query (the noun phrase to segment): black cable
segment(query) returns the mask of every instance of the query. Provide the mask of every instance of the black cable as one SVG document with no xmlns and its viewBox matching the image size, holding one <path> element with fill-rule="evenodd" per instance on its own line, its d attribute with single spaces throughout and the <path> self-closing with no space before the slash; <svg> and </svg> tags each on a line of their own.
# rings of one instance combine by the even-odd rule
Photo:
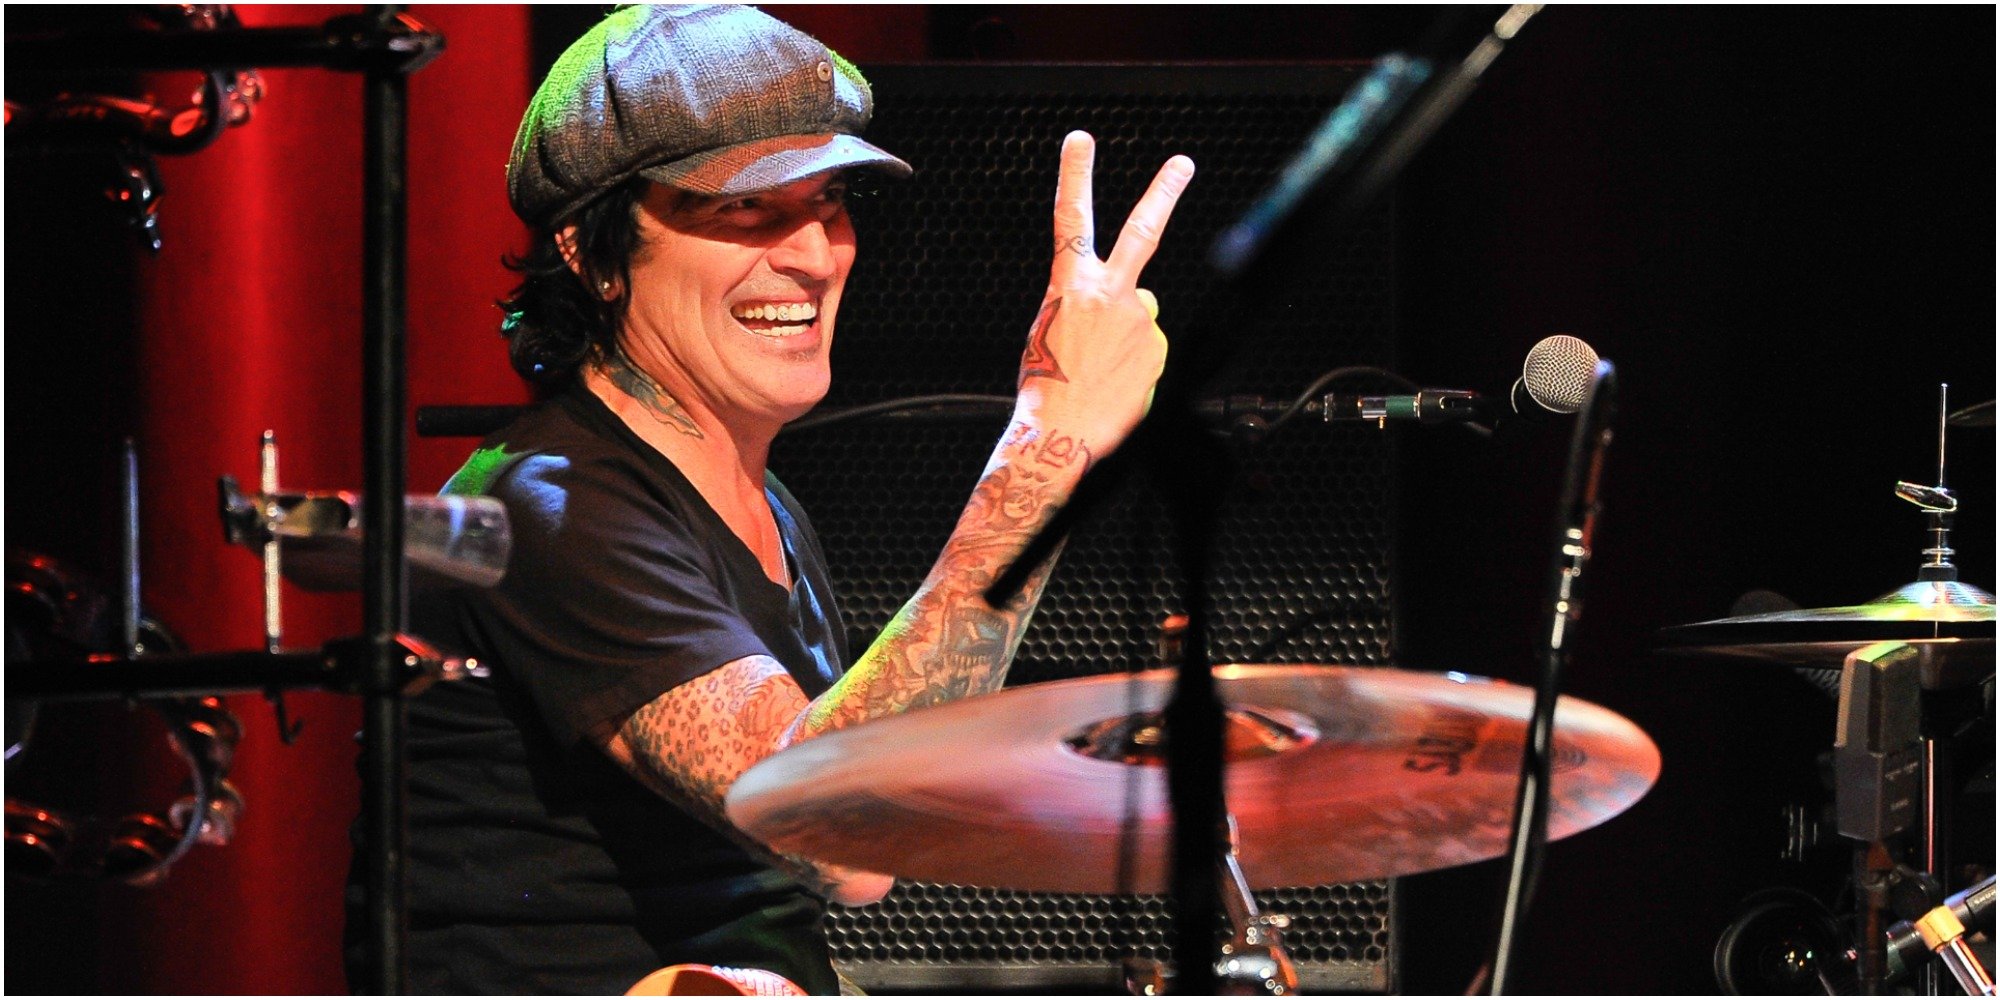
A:
<svg viewBox="0 0 2000 1000">
<path fill-rule="evenodd" d="M 1414 393 L 1421 390 L 1418 384 L 1398 374 L 1376 366 L 1346 366 L 1326 372 L 1310 383 L 1289 406 L 1270 422 L 1268 429 L 1274 431 L 1303 411 L 1313 398 L 1329 385 L 1340 380 L 1361 376 L 1373 376 Z"/>
<path fill-rule="evenodd" d="M 998 415 L 1011 411 L 1016 399 L 1009 396 L 970 394 L 936 394 L 900 398 L 808 415 L 786 426 L 786 433 L 817 429 L 845 422 L 874 416 L 928 408 L 938 411 L 935 415 L 978 416 Z"/>
</svg>

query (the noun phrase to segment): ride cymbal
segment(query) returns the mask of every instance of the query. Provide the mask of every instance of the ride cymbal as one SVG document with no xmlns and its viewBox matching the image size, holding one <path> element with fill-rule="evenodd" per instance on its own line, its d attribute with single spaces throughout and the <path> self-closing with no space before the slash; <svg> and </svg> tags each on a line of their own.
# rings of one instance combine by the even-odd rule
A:
<svg viewBox="0 0 2000 1000">
<path fill-rule="evenodd" d="M 923 881 L 1031 890 L 1103 893 L 1164 891 L 1168 880 L 1170 820 L 1157 716 L 1172 692 L 1174 673 L 1163 670 L 1134 675 L 1105 675 L 1021 687 L 867 723 L 804 742 L 753 767 L 737 782 L 726 803 L 732 822 L 781 851 Z M 1385 669 L 1304 665 L 1216 666 L 1217 691 L 1226 706 L 1226 796 L 1238 829 L 1240 862 L 1253 887 L 1352 882 L 1456 866 L 1505 854 L 1532 690 L 1482 678 Z M 1621 715 L 1566 697 L 1558 704 L 1549 831 L 1552 840 L 1590 828 L 1631 807 L 1657 780 L 1661 758 L 1649 737 Z"/>
</svg>

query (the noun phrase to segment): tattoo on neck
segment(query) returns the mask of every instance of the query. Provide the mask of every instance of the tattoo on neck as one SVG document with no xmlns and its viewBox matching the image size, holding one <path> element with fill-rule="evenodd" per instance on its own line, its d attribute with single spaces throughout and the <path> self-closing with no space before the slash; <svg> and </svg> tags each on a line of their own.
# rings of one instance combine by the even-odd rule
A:
<svg viewBox="0 0 2000 1000">
<path fill-rule="evenodd" d="M 1068 380 L 1048 345 L 1047 337 L 1062 303 L 1062 298 L 1054 297 L 1045 302 L 1031 330 L 1021 364 L 1017 389 L 1025 385 L 1028 379 L 1035 377 L 1044 377 L 1063 382 Z"/>
<path fill-rule="evenodd" d="M 651 377 L 622 356 L 599 364 L 599 370 L 612 384 L 637 402 L 660 423 L 684 434 L 697 438 L 705 438 L 701 429 L 684 407 Z"/>
</svg>

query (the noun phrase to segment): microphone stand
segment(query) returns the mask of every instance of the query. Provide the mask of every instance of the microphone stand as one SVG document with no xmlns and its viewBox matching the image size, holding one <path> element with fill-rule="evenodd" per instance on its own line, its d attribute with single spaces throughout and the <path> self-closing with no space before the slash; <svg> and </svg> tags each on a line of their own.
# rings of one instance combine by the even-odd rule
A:
<svg viewBox="0 0 2000 1000">
<path fill-rule="evenodd" d="M 1498 996 L 1505 993 L 1518 945 L 1518 933 L 1539 874 L 1546 848 L 1555 714 L 1561 674 L 1569 658 L 1568 645 L 1579 617 L 1583 572 L 1590 555 L 1599 505 L 1598 491 L 1615 408 L 1616 373 L 1610 361 L 1600 360 L 1573 434 L 1556 527 L 1556 549 L 1550 595 L 1552 617 L 1523 757 L 1510 843 L 1509 872 L 1488 993 Z"/>
</svg>

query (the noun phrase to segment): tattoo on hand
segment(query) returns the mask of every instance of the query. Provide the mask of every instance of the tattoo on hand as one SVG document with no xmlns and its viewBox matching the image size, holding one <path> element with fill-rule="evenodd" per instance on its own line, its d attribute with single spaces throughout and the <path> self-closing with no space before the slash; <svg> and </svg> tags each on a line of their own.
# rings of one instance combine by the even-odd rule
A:
<svg viewBox="0 0 2000 1000">
<path fill-rule="evenodd" d="M 1085 236 L 1079 234 L 1057 240 L 1055 250 L 1058 254 L 1066 251 L 1082 256 L 1095 256 L 1094 250 Z"/>
<path fill-rule="evenodd" d="M 636 401 L 661 423 L 675 430 L 696 438 L 705 438 L 701 429 L 684 407 L 651 377 L 621 356 L 599 364 L 599 370 L 618 388 Z"/>
<path fill-rule="evenodd" d="M 1068 381 L 1047 343 L 1047 337 L 1062 303 L 1061 297 L 1054 297 L 1045 302 L 1033 325 L 1022 360 L 1017 390 L 1033 377 L 1045 377 L 1064 382 Z"/>
</svg>

